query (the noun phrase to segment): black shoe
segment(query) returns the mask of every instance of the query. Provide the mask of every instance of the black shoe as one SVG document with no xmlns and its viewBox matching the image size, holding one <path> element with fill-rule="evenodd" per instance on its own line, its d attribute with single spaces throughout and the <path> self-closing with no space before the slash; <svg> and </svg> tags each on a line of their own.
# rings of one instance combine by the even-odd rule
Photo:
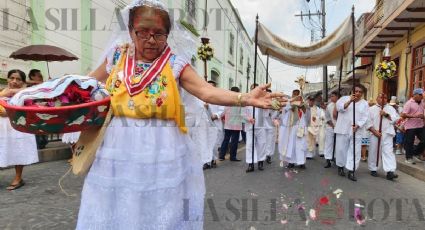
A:
<svg viewBox="0 0 425 230">
<path fill-rule="evenodd" d="M 236 158 L 234 159 L 229 160 L 231 161 L 240 162 L 241 160 Z"/>
<path fill-rule="evenodd" d="M 219 161 L 224 161 L 226 159 L 224 158 L 219 158 Z"/>
<path fill-rule="evenodd" d="M 266 161 L 269 165 L 270 164 L 272 163 L 271 158 L 271 156 L 267 156 Z"/>
<path fill-rule="evenodd" d="M 306 157 L 307 160 L 313 160 L 313 157 Z"/>
<path fill-rule="evenodd" d="M 345 175 L 346 175 L 344 171 L 344 167 L 338 167 L 338 175 L 343 176 L 341 177 L 345 177 Z"/>
<path fill-rule="evenodd" d="M 378 177 L 378 173 L 375 171 L 371 171 L 370 175 L 371 173 L 371 176 L 376 177 Z"/>
<path fill-rule="evenodd" d="M 386 176 L 387 181 L 388 180 L 392 180 L 398 178 L 398 175 L 393 173 L 394 172 L 388 172 Z"/>
<path fill-rule="evenodd" d="M 353 181 L 357 181 L 357 178 L 355 176 L 353 171 L 349 171 L 348 174 L 348 179 L 352 180 Z"/>
<path fill-rule="evenodd" d="M 324 157 L 324 154 L 322 154 L 320 155 L 318 156 L 322 158 Z"/>
<path fill-rule="evenodd" d="M 287 166 L 287 168 L 294 168 L 295 166 L 295 164 L 291 163 L 290 162 Z"/>
<path fill-rule="evenodd" d="M 298 168 L 302 169 L 306 169 L 306 168 L 305 164 L 303 164 L 298 166 L 300 167 Z"/>
<path fill-rule="evenodd" d="M 261 172 L 262 171 L 264 170 L 263 165 L 263 161 L 259 161 L 258 164 L 258 168 Z"/>
<path fill-rule="evenodd" d="M 325 164 L 324 168 L 331 168 L 332 167 L 331 162 L 330 160 L 326 160 L 326 166 Z"/>
<path fill-rule="evenodd" d="M 253 172 L 254 170 L 254 164 L 250 163 L 248 166 L 248 169 L 247 167 L 246 173 Z"/>
<path fill-rule="evenodd" d="M 212 167 L 207 163 L 206 162 L 203 166 L 203 170 L 209 169 Z"/>
<path fill-rule="evenodd" d="M 211 163 L 211 168 L 216 168 L 217 166 L 216 160 L 212 160 Z"/>
</svg>

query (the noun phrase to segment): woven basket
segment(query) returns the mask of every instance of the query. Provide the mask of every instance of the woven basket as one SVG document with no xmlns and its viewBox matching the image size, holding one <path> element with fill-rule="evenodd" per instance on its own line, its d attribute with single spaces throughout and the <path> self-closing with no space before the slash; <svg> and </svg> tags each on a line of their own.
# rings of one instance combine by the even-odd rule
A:
<svg viewBox="0 0 425 230">
<path fill-rule="evenodd" d="M 9 105 L 6 101 L 0 100 L 0 105 L 3 106 L 6 111 L 12 126 L 15 129 L 22 132 L 34 134 L 53 134 L 74 132 L 81 131 L 94 127 L 100 127 L 104 123 L 110 104 L 110 98 L 106 98 L 102 100 L 70 106 L 56 107 L 35 107 L 15 106 Z"/>
</svg>

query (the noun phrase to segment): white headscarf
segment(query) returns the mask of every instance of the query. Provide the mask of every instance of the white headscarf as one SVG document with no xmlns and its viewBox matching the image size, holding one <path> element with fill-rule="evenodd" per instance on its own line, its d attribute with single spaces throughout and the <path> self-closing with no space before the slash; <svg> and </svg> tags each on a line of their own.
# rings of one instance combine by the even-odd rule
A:
<svg viewBox="0 0 425 230">
<path fill-rule="evenodd" d="M 104 52 L 99 61 L 99 65 L 105 61 L 105 60 L 117 46 L 127 43 L 132 43 L 132 40 L 130 36 L 130 32 L 128 27 L 129 23 L 129 19 L 130 11 L 135 8 L 143 6 L 146 6 L 162 10 L 169 14 L 169 11 L 165 4 L 159 0 L 133 0 L 133 2 L 126 6 L 124 9 L 120 11 L 121 15 L 124 25 L 118 23 L 116 27 L 113 30 L 111 36 Z M 186 30 L 181 27 L 180 23 L 172 18 L 170 18 L 171 22 L 171 30 L 167 40 L 167 42 L 171 49 L 173 54 L 175 54 L 186 60 L 190 64 L 192 57 L 196 54 L 197 44 L 191 35 Z"/>
</svg>

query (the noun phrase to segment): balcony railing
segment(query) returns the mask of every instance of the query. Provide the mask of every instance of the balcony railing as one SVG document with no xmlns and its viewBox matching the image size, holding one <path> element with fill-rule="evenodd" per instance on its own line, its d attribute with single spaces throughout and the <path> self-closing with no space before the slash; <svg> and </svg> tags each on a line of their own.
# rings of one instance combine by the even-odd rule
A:
<svg viewBox="0 0 425 230">
<path fill-rule="evenodd" d="M 365 19 L 365 31 L 364 33 L 365 35 L 377 25 L 384 17 L 384 4 L 385 0 L 381 0 L 377 2 L 377 3 L 371 14 L 367 15 L 367 16 Z"/>
</svg>

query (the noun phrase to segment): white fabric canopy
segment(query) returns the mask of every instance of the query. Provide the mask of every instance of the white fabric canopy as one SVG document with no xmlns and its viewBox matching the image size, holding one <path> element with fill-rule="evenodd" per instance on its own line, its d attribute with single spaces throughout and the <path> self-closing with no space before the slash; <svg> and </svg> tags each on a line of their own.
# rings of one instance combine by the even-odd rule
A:
<svg viewBox="0 0 425 230">
<path fill-rule="evenodd" d="M 309 46 L 299 46 L 282 39 L 266 28 L 263 24 L 259 23 L 258 34 L 258 46 L 263 54 L 267 54 L 271 57 L 288 64 L 299 66 L 317 66 L 330 64 L 339 59 L 349 51 L 352 40 L 352 22 L 351 17 L 348 17 L 333 33 L 321 40 Z"/>
</svg>

